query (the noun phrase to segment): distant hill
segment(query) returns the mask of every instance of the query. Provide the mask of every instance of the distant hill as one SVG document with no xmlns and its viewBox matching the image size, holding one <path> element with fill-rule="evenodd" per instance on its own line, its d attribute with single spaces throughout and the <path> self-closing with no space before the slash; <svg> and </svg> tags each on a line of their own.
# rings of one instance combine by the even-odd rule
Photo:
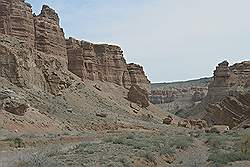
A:
<svg viewBox="0 0 250 167">
<path fill-rule="evenodd" d="M 208 77 L 204 78 L 192 80 L 184 81 L 173 82 L 165 83 L 166 82 L 162 83 L 151 83 L 151 88 L 152 90 L 156 89 L 173 88 L 178 88 L 195 87 L 204 87 L 208 86 L 209 83 L 212 79 L 212 77 Z"/>
</svg>

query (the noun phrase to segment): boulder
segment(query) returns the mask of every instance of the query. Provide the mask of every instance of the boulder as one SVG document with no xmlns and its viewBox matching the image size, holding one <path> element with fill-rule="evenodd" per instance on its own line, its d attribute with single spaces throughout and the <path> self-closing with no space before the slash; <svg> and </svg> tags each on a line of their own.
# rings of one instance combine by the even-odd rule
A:
<svg viewBox="0 0 250 167">
<path fill-rule="evenodd" d="M 16 115 L 19 116 L 24 116 L 24 115 L 27 111 L 30 106 L 25 100 L 25 99 L 20 96 L 17 95 L 14 91 L 8 90 L 0 90 L 0 109 Z"/>
<path fill-rule="evenodd" d="M 188 120 L 185 119 L 180 121 L 179 120 L 178 125 L 179 127 L 190 128 L 191 128 L 191 126 Z"/>
<path fill-rule="evenodd" d="M 169 115 L 168 117 L 167 115 L 167 117 L 163 119 L 163 124 L 171 125 L 170 124 L 172 123 L 173 119 L 173 117 Z"/>
<path fill-rule="evenodd" d="M 230 130 L 229 126 L 225 125 L 214 125 L 209 129 L 209 133 L 224 133 Z"/>
</svg>

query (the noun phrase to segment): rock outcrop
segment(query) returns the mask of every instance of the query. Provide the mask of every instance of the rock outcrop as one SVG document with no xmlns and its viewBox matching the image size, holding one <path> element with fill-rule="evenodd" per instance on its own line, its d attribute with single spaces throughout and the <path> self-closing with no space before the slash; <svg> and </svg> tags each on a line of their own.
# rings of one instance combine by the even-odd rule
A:
<svg viewBox="0 0 250 167">
<path fill-rule="evenodd" d="M 247 119 L 249 119 L 250 107 L 250 99 L 249 88 L 250 68 L 250 61 L 241 62 L 229 67 L 229 63 L 225 61 L 218 65 L 214 73 L 214 81 L 209 85 L 208 94 L 204 101 L 206 113 L 205 118 L 210 124 L 222 124 L 227 125 L 231 128 L 236 126 Z"/>
<path fill-rule="evenodd" d="M 174 90 L 152 90 L 151 93 L 150 97 L 150 101 L 154 104 L 160 104 L 169 103 L 175 101 L 177 97 L 178 92 Z"/>
<path fill-rule="evenodd" d="M 73 77 L 67 69 L 67 57 L 66 44 L 63 31 L 59 25 L 59 18 L 54 10 L 45 5 L 43 7 L 41 12 L 38 16 L 32 15 L 32 10 L 31 6 L 23 0 L 0 0 L 0 35 L 1 40 L 0 45 L 0 76 L 5 78 L 20 87 L 31 88 L 37 88 L 53 94 L 58 94 L 63 89 L 69 86 Z"/>
<path fill-rule="evenodd" d="M 192 101 L 194 102 L 198 102 L 204 99 L 206 95 L 204 91 L 195 91 L 192 96 Z"/>
<path fill-rule="evenodd" d="M 225 98 L 221 101 L 217 103 L 213 104 L 209 104 L 206 109 L 207 110 L 207 114 L 205 118 L 206 118 L 209 123 L 210 124 L 227 125 L 231 128 L 236 126 L 243 122 L 244 121 L 250 118 L 250 93 L 245 93 L 247 94 L 241 94 L 237 96 L 229 96 Z"/>
<path fill-rule="evenodd" d="M 119 46 L 104 44 L 95 44 L 88 42 L 84 41 L 80 41 L 72 38 L 69 38 L 66 42 L 67 46 L 68 62 L 68 66 L 69 70 L 78 76 L 82 79 L 98 80 L 102 81 L 111 82 L 117 84 L 126 88 L 130 88 L 131 84 L 136 84 L 145 90 L 149 91 L 149 82 L 141 66 L 134 64 L 127 64 L 123 56 L 123 52 Z"/>
<path fill-rule="evenodd" d="M 24 116 L 24 114 L 28 111 L 26 110 L 30 107 L 29 105 L 25 100 L 25 99 L 19 96 L 14 92 L 10 90 L 0 90 L 0 110 L 3 110 L 16 115 L 20 116 Z"/>
<path fill-rule="evenodd" d="M 66 43 L 65 41 L 63 29 L 59 27 L 59 17 L 57 13 L 52 9 L 46 5 L 45 4 L 42 8 L 41 12 L 38 16 L 34 16 L 35 34 L 35 45 L 37 50 L 42 52 L 48 54 L 56 55 L 62 57 L 66 60 L 67 58 Z"/>
<path fill-rule="evenodd" d="M 207 97 L 207 100 L 210 102 L 214 102 L 218 101 L 222 98 L 227 96 L 228 94 L 229 96 L 229 89 L 230 85 L 229 81 L 230 75 L 229 63 L 226 61 L 224 61 L 217 66 L 215 71 L 214 72 L 214 78 L 212 82 L 209 85 Z"/>
<path fill-rule="evenodd" d="M 2 34 L 9 35 L 15 37 L 20 40 L 27 42 L 34 47 L 35 33 L 34 23 L 33 19 L 31 5 L 28 5 L 30 4 L 24 2 L 24 0 L 0 0 L 0 33 Z"/>
<path fill-rule="evenodd" d="M 136 85 L 132 85 L 129 90 L 128 95 L 128 100 L 139 105 L 143 108 L 148 107 L 149 105 L 149 101 L 148 96 L 149 96 L 148 92 L 144 89 L 140 88 L 140 86 Z"/>
<path fill-rule="evenodd" d="M 246 61 L 241 63 L 237 63 L 230 67 L 228 61 L 224 61 L 217 66 L 215 71 L 214 72 L 214 79 L 209 86 L 208 93 L 206 100 L 207 102 L 212 103 L 217 102 L 223 99 L 223 98 L 238 92 L 242 90 L 243 91 L 249 87 L 250 69 L 250 61 Z"/>
<path fill-rule="evenodd" d="M 0 76 L 5 78 L 14 84 L 20 87 L 27 88 L 41 89 L 41 90 L 57 95 L 63 89 L 68 87 L 76 78 L 67 69 L 64 64 L 65 64 L 64 59 L 61 59 L 56 56 L 42 53 L 35 50 L 28 45 L 8 36 L 4 36 L 0 35 Z"/>
<path fill-rule="evenodd" d="M 140 87 L 148 91 L 148 93 L 150 89 L 149 86 L 150 82 L 146 76 L 146 75 L 142 66 L 139 65 L 134 63 L 131 63 L 127 65 L 127 68 L 129 72 L 129 75 L 131 79 L 131 84 L 135 84 L 140 85 Z"/>
<path fill-rule="evenodd" d="M 73 76 L 69 71 L 71 71 L 83 80 L 85 79 L 105 81 L 114 83 L 129 89 L 132 84 L 136 84 L 149 92 L 149 82 L 141 66 L 134 64 L 127 64 L 123 56 L 123 52 L 119 46 L 104 44 L 93 44 L 88 42 L 76 40 L 72 38 L 65 40 L 63 29 L 60 27 L 58 14 L 48 6 L 44 5 L 39 15 L 32 14 L 32 7 L 23 0 L 0 0 L 0 33 L 1 37 L 0 50 L 0 76 L 4 77 L 13 83 L 19 86 L 28 88 L 35 87 L 54 94 L 58 94 L 63 89 L 69 86 Z"/>
</svg>

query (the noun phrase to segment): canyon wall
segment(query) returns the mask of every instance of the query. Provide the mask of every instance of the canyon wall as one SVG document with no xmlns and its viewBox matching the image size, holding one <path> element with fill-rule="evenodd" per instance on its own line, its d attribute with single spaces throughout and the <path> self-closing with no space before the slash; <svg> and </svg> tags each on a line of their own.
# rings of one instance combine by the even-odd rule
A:
<svg viewBox="0 0 250 167">
<path fill-rule="evenodd" d="M 229 64 L 226 60 L 217 66 L 214 72 L 214 79 L 210 85 L 209 84 L 208 94 L 203 103 L 205 104 L 205 109 L 207 113 L 204 118 L 211 124 L 225 124 L 231 127 L 235 127 L 242 122 L 250 118 L 250 87 L 249 83 L 250 77 L 250 61 L 246 61 L 229 66 Z"/>
<path fill-rule="evenodd" d="M 17 86 L 26 88 L 39 89 L 56 95 L 60 93 L 61 90 L 68 87 L 72 81 L 77 78 L 67 70 L 67 57 L 66 44 L 63 31 L 59 25 L 59 18 L 54 10 L 45 5 L 43 7 L 41 12 L 38 16 L 32 15 L 32 10 L 30 5 L 22 0 L 0 0 L 0 45 L 0 76 L 6 78 Z"/>
<path fill-rule="evenodd" d="M 31 5 L 28 5 L 30 4 L 24 2 L 24 0 L 0 0 L 0 33 L 3 34 L 13 36 L 19 39 L 20 40 L 27 42 L 31 45 L 34 46 L 35 35 L 34 24 L 32 13 Z"/>
<path fill-rule="evenodd" d="M 42 52 L 44 53 L 56 55 L 61 57 L 67 60 L 67 57 L 66 44 L 63 30 L 64 29 L 60 28 L 59 21 L 59 17 L 57 13 L 46 5 L 43 5 L 41 12 L 38 16 L 34 16 L 35 34 L 35 45 L 37 50 Z"/>
<path fill-rule="evenodd" d="M 217 66 L 215 71 L 214 72 L 214 78 L 212 82 L 210 83 L 207 96 L 206 99 L 207 102 L 212 103 L 217 102 L 230 95 L 236 94 L 246 90 L 249 86 L 250 74 L 250 61 L 246 61 L 229 66 L 229 64 L 226 60 Z"/>
<path fill-rule="evenodd" d="M 115 83 L 128 89 L 131 85 L 135 84 L 148 91 L 149 91 L 149 81 L 147 78 L 143 69 L 140 65 L 134 64 L 127 64 L 123 56 L 123 51 L 119 46 L 104 44 L 95 44 L 88 42 L 84 41 L 80 41 L 72 38 L 66 39 L 67 48 L 68 62 L 69 70 L 84 80 L 84 79 L 97 80 Z"/>
<path fill-rule="evenodd" d="M 6 78 L 13 83 L 19 86 L 28 88 L 35 87 L 54 94 L 58 94 L 63 89 L 69 86 L 71 81 L 77 76 L 84 80 L 84 79 L 105 81 L 114 83 L 129 89 L 131 85 L 135 84 L 149 91 L 149 82 L 141 66 L 134 64 L 127 64 L 123 56 L 123 51 L 119 46 L 104 44 L 95 44 L 84 41 L 79 41 L 72 38 L 65 40 L 63 29 L 60 27 L 58 14 L 47 5 L 43 5 L 40 15 L 32 14 L 32 6 L 23 0 L 0 0 L 0 33 L 1 37 L 0 50 L 0 76 Z"/>
</svg>

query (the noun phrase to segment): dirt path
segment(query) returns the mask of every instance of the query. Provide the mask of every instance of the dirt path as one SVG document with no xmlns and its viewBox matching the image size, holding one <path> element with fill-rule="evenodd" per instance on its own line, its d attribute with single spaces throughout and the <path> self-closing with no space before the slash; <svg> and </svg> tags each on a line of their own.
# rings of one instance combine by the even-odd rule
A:
<svg viewBox="0 0 250 167">
<path fill-rule="evenodd" d="M 173 164 L 170 165 L 173 167 L 207 167 L 208 152 L 208 148 L 205 143 L 204 143 L 201 141 L 196 139 L 193 144 L 195 146 L 190 147 L 185 151 L 178 153 L 177 152 L 176 162 L 175 160 Z"/>
</svg>

